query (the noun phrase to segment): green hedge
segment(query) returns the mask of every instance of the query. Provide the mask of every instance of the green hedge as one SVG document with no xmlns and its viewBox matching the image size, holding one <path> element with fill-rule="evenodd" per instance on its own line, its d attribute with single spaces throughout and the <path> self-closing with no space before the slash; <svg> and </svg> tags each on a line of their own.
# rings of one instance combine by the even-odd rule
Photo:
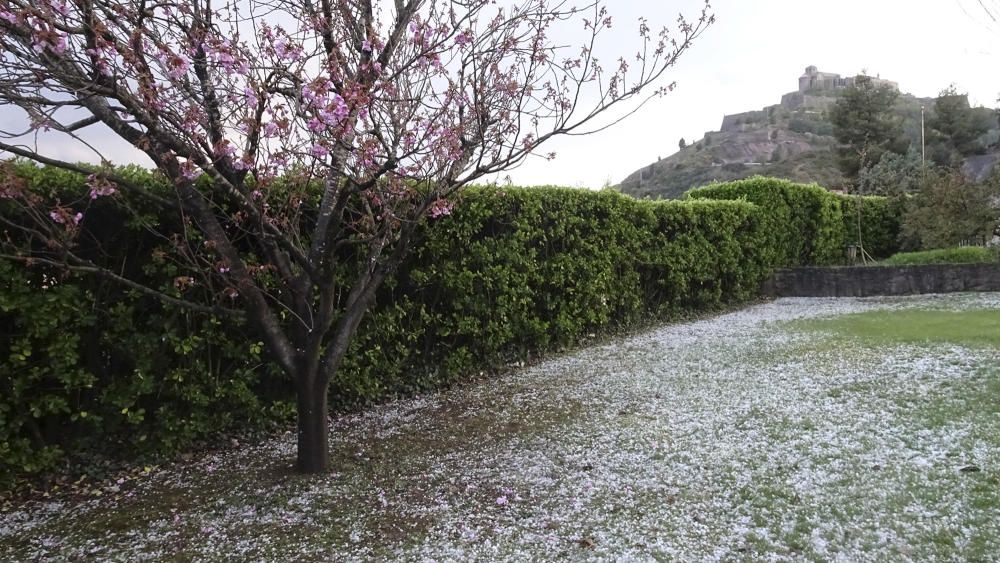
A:
<svg viewBox="0 0 1000 563">
<path fill-rule="evenodd" d="M 861 235 L 864 248 L 872 256 L 877 259 L 887 258 L 898 252 L 900 245 L 900 232 L 903 204 L 901 200 L 877 196 L 866 196 L 862 197 L 841 197 L 845 223 L 846 239 L 850 244 L 858 244 L 858 210 L 860 201 L 861 221 Z"/>
<path fill-rule="evenodd" d="M 557 188 L 475 188 L 464 191 L 451 216 L 428 222 L 399 273 L 386 282 L 331 387 L 332 402 L 344 407 L 438 387 L 468 375 L 569 346 L 591 333 L 723 306 L 752 298 L 773 266 L 833 262 L 843 253 L 846 220 L 837 198 L 815 187 L 754 179 L 701 189 L 685 202 L 643 202 L 611 191 L 595 192 Z M 259 427 L 291 416 L 290 384 L 262 355 L 262 345 L 248 329 L 173 308 L 93 277 L 63 277 L 57 272 L 0 261 L 0 478 L 48 470 L 90 452 L 110 449 L 120 454 L 170 454 L 226 430 Z M 104 198 L 90 202 L 81 177 L 54 170 L 22 167 L 23 176 L 61 201 L 88 205 L 80 239 L 91 257 L 170 293 L 175 277 L 186 273 L 166 258 L 168 240 L 150 235 L 147 226 L 169 233 L 177 228 L 154 214 L 128 218 Z M 148 172 L 128 170 L 134 181 L 157 183 Z M 864 212 L 880 216 L 880 204 L 865 205 Z M 0 213 L 18 212 L 0 199 Z"/>
<path fill-rule="evenodd" d="M 756 204 L 765 210 L 766 229 L 769 235 L 768 244 L 772 253 L 771 260 L 773 264 L 787 266 L 836 264 L 843 261 L 845 240 L 844 235 L 844 219 L 839 199 L 832 193 L 816 185 L 803 185 L 780 179 L 757 176 L 748 179 L 710 185 L 687 192 L 688 199 L 745 200 Z"/>
<path fill-rule="evenodd" d="M 860 203 L 862 241 L 867 252 L 877 258 L 885 258 L 898 250 L 898 236 L 901 211 L 898 204 L 887 198 L 874 196 L 861 197 L 837 195 L 817 185 L 798 184 L 782 179 L 757 176 L 747 179 L 711 185 L 689 191 L 685 197 L 692 199 L 745 200 L 756 204 L 766 210 L 766 221 L 770 235 L 768 242 L 774 252 L 771 258 L 773 264 L 782 266 L 831 265 L 844 263 L 845 251 L 847 244 L 858 244 L 858 212 Z"/>
<path fill-rule="evenodd" d="M 134 456 L 171 454 L 191 447 L 194 442 L 225 432 L 260 427 L 287 418 L 292 411 L 290 397 L 262 355 L 262 344 L 245 331 L 217 319 L 165 306 L 160 301 L 93 276 L 69 276 L 49 268 L 0 260 L 0 485 L 14 474 L 36 473 L 96 452 L 119 452 Z M 87 206 L 78 251 L 87 257 L 169 293 L 177 292 L 171 282 L 182 273 L 168 258 L 170 242 L 151 235 L 145 227 L 153 225 L 168 234 L 176 229 L 154 216 L 127 219 L 119 209 L 102 198 L 91 202 L 82 177 L 57 170 L 21 166 L 19 171 L 34 187 L 65 203 Z M 21 211 L 8 200 L 0 200 L 0 212 L 11 218 Z M 152 175 L 140 170 L 124 170 L 137 181 L 156 182 Z"/>
<path fill-rule="evenodd" d="M 954 247 L 956 248 L 937 249 L 925 251 L 898 253 L 882 261 L 881 264 L 891 266 L 910 265 L 945 264 L 992 263 L 1000 262 L 1000 249 L 996 248 L 976 247 Z"/>
<path fill-rule="evenodd" d="M 334 382 L 333 397 L 348 403 L 378 399 L 386 394 L 432 389 L 467 374 L 571 345 L 591 332 L 629 325 L 646 318 L 668 318 L 687 311 L 704 310 L 747 299 L 755 294 L 768 269 L 764 259 L 759 208 L 742 202 L 643 202 L 608 190 L 600 193 L 561 188 L 475 188 L 467 190 L 451 216 L 429 224 L 401 271 L 381 292 L 376 308 L 367 316 L 343 369 Z"/>
</svg>

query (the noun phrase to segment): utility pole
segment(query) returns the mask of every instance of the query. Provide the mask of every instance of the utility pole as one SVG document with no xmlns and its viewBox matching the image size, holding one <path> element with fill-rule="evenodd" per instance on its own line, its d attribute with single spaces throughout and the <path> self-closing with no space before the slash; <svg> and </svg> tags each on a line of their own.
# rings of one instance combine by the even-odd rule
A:
<svg viewBox="0 0 1000 563">
<path fill-rule="evenodd" d="M 925 108 L 922 104 L 921 109 L 921 166 L 922 172 L 925 168 L 925 160 L 926 156 L 925 143 Z"/>
</svg>

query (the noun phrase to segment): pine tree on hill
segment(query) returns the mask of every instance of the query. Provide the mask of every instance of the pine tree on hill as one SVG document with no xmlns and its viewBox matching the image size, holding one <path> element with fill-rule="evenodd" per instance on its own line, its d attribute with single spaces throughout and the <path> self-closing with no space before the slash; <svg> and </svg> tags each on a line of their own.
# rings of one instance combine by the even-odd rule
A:
<svg viewBox="0 0 1000 563">
<path fill-rule="evenodd" d="M 856 178 L 860 171 L 878 162 L 885 152 L 904 153 L 909 143 L 904 136 L 900 117 L 893 113 L 893 108 L 899 96 L 898 90 L 891 86 L 877 83 L 865 75 L 860 75 L 853 86 L 846 89 L 833 107 L 829 116 L 834 128 L 834 136 L 841 145 L 838 149 L 839 165 L 847 178 Z"/>
</svg>

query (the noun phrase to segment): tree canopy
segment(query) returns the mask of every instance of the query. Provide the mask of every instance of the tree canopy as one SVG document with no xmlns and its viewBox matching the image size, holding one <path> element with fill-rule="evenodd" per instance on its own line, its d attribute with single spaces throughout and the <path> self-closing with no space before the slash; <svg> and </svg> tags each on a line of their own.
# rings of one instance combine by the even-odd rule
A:
<svg viewBox="0 0 1000 563">
<path fill-rule="evenodd" d="M 892 110 L 899 95 L 898 90 L 892 86 L 874 81 L 871 77 L 860 75 L 852 86 L 846 89 L 830 112 L 830 119 L 833 124 L 835 137 L 841 145 L 838 151 L 840 168 L 848 178 L 856 178 L 861 170 L 879 161 L 885 152 L 905 153 L 908 143 L 903 135 L 901 119 L 894 114 Z"/>
<path fill-rule="evenodd" d="M 939 165 L 948 166 L 961 159 L 981 151 L 984 147 L 978 142 L 979 138 L 989 130 L 991 123 L 989 112 L 978 112 L 970 106 L 967 94 L 960 94 L 954 85 L 940 92 L 935 100 L 932 117 L 928 123 L 932 136 L 931 143 L 935 145 L 935 150 L 931 151 L 932 158 Z"/>
</svg>

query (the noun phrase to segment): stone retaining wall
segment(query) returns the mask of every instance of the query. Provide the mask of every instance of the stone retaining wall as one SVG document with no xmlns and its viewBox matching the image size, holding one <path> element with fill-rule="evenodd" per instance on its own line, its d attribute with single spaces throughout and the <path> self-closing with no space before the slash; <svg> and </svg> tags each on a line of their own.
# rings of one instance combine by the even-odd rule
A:
<svg viewBox="0 0 1000 563">
<path fill-rule="evenodd" d="M 811 267 L 779 270 L 764 285 L 762 290 L 765 295 L 775 297 L 851 297 L 889 295 L 901 295 L 974 291 L 1000 291 L 1000 264 L 949 264 L 945 265 L 899 266 L 865 266 L 825 268 Z"/>
</svg>

